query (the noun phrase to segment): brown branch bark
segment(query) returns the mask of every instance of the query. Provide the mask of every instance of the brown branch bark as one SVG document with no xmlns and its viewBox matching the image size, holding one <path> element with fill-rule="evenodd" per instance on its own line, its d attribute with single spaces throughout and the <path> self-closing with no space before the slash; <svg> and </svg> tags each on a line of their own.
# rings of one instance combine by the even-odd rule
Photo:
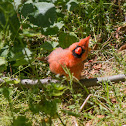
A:
<svg viewBox="0 0 126 126">
<path fill-rule="evenodd" d="M 109 76 L 105 77 L 101 77 L 88 79 L 83 79 L 79 81 L 87 87 L 95 86 L 99 86 L 101 82 L 106 81 L 110 81 L 114 83 L 117 83 L 121 81 L 124 82 L 126 78 L 126 76 L 124 74 L 121 74 L 117 75 Z"/>
<path fill-rule="evenodd" d="M 81 84 L 87 87 L 95 86 L 99 86 L 102 81 L 110 81 L 116 83 L 122 81 L 124 82 L 126 78 L 126 76 L 124 74 L 120 74 L 118 75 L 110 76 L 106 77 L 102 77 L 87 79 L 81 79 L 80 82 Z M 58 83 L 61 81 L 54 79 L 44 78 L 46 79 L 39 79 L 41 80 L 33 79 L 24 79 L 20 80 L 19 84 L 15 84 L 15 86 L 21 87 L 20 86 L 30 87 L 34 85 L 37 85 L 41 87 L 43 83 L 44 84 L 54 83 Z M 79 87 L 80 85 L 75 82 L 74 83 L 74 87 Z M 0 83 L 5 83 L 5 82 L 4 80 L 0 78 Z M 14 79 L 10 79 L 12 80 L 16 80 L 15 77 Z"/>
</svg>

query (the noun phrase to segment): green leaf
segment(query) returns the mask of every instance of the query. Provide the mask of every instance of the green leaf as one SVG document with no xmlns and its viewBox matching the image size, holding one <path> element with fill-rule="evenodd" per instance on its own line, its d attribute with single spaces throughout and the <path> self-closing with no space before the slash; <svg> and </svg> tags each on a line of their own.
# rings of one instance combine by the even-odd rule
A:
<svg viewBox="0 0 126 126">
<path fill-rule="evenodd" d="M 0 66 L 3 65 L 5 65 L 7 62 L 4 57 L 0 57 Z"/>
<path fill-rule="evenodd" d="M 59 43 L 62 48 L 66 48 L 70 46 L 72 44 L 78 41 L 78 39 L 76 35 L 76 33 L 75 35 L 72 31 L 71 33 L 60 33 L 59 38 Z"/>
<path fill-rule="evenodd" d="M 43 28 L 42 34 L 49 35 L 54 35 L 58 33 L 59 31 L 64 25 L 62 22 L 57 22 L 59 23 L 55 23 L 51 26 L 46 28 Z"/>
<path fill-rule="evenodd" d="M 19 26 L 20 28 L 20 23 L 16 13 L 16 11 L 14 15 L 10 17 L 9 21 L 10 29 L 13 34 L 11 36 L 12 38 L 16 38 L 14 37 L 18 36 Z"/>
<path fill-rule="evenodd" d="M 47 51 L 51 51 L 57 47 L 58 43 L 58 42 L 49 41 L 44 43 L 39 47 L 42 48 Z"/>
<path fill-rule="evenodd" d="M 68 11 L 72 11 L 78 7 L 78 4 L 77 0 L 71 0 L 65 5 L 67 5 L 67 9 Z"/>
<path fill-rule="evenodd" d="M 59 84 L 53 84 L 53 86 L 56 90 L 60 91 L 68 88 L 69 87 Z"/>
<path fill-rule="evenodd" d="M 57 111 L 57 103 L 58 103 L 62 102 L 58 99 L 55 99 L 51 100 L 44 100 L 42 106 L 42 110 L 47 114 L 48 114 L 53 117 L 54 116 L 56 115 Z"/>
<path fill-rule="evenodd" d="M 24 56 L 25 60 L 27 60 L 28 62 L 28 60 L 32 58 L 32 56 L 31 58 L 32 53 L 29 49 L 25 47 L 22 51 L 25 57 Z"/>
<path fill-rule="evenodd" d="M 1 54 L 0 55 L 3 57 L 7 58 L 9 53 L 9 46 L 7 45 L 1 49 Z"/>
<path fill-rule="evenodd" d="M 22 3 L 22 0 L 14 0 L 14 5 L 16 8 L 17 10 L 18 8 Z"/>
<path fill-rule="evenodd" d="M 18 66 L 17 67 L 21 65 L 25 65 L 29 63 L 29 62 L 24 59 L 23 60 L 23 56 L 22 58 L 16 60 L 16 64 L 15 62 L 14 66 Z"/>
<path fill-rule="evenodd" d="M 4 71 L 7 67 L 7 62 L 4 57 L 0 57 L 0 72 Z"/>
<path fill-rule="evenodd" d="M 18 31 L 20 26 L 19 20 L 17 16 L 17 14 L 12 3 L 8 1 L 6 2 L 0 2 L 0 20 L 1 18 L 0 23 L 0 27 L 6 30 L 7 30 L 8 27 L 10 31 L 11 29 L 11 34 L 12 32 L 11 37 L 14 38 L 18 35 Z"/>
<path fill-rule="evenodd" d="M 59 30 L 58 27 L 54 26 L 55 27 L 49 27 L 43 30 L 45 31 L 41 32 L 45 35 L 53 35 L 57 34 Z"/>
<path fill-rule="evenodd" d="M 14 84 L 19 84 L 20 82 L 20 80 L 18 79 L 14 80 L 13 79 Z"/>
<path fill-rule="evenodd" d="M 0 10 L 0 28 L 2 29 L 6 22 L 4 13 Z"/>
<path fill-rule="evenodd" d="M 31 38 L 38 36 L 36 37 L 41 36 L 41 33 L 40 32 L 32 31 L 27 28 L 31 27 L 28 25 L 28 27 L 26 26 L 22 26 L 26 28 L 24 30 L 23 28 L 23 33 L 19 35 L 22 37 L 26 37 Z"/>
<path fill-rule="evenodd" d="M 68 110 L 61 110 L 63 113 L 77 117 L 81 117 L 80 116 L 78 113 L 72 112 Z"/>
<path fill-rule="evenodd" d="M 31 57 L 32 53 L 28 48 L 21 45 L 20 43 L 16 42 L 15 42 L 12 48 L 10 48 L 7 46 L 3 47 L 1 51 L 1 55 L 0 56 L 5 58 L 8 59 L 9 62 L 13 61 L 17 61 L 16 62 L 14 65 L 14 66 L 25 65 L 29 63 L 29 59 L 30 60 L 33 58 Z"/>
<path fill-rule="evenodd" d="M 59 43 L 57 42 L 50 42 L 53 48 L 53 49 L 57 47 Z"/>
<path fill-rule="evenodd" d="M 36 13 L 35 14 L 34 19 L 35 17 L 35 22 L 32 22 L 35 24 L 42 27 L 48 27 L 53 24 L 56 19 L 56 12 L 54 4 L 45 2 L 39 2 L 41 3 L 36 3 L 34 4 L 37 8 L 38 9 Z"/>
<path fill-rule="evenodd" d="M 59 30 L 64 26 L 64 24 L 61 20 L 60 22 L 54 23 L 54 26 L 57 26 Z"/>
<path fill-rule="evenodd" d="M 30 97 L 29 100 L 29 108 L 33 113 L 37 113 L 42 112 L 46 114 L 47 115 L 51 115 L 49 116 L 54 117 L 55 116 L 57 112 L 57 107 L 58 109 L 57 104 L 61 102 L 60 99 L 56 99 L 48 100 L 44 98 L 38 103 L 35 102 L 37 101 L 34 101 L 33 97 Z"/>
<path fill-rule="evenodd" d="M 47 94 L 51 96 L 61 96 L 65 91 L 69 89 L 69 87 L 56 83 L 57 84 L 54 83 L 52 83 L 46 87 L 47 91 Z"/>
<path fill-rule="evenodd" d="M 18 79 L 12 79 L 8 77 L 2 77 L 2 78 L 6 84 L 19 84 L 20 82 L 20 80 Z"/>
<path fill-rule="evenodd" d="M 51 85 L 52 87 L 52 91 L 53 91 L 51 95 L 54 96 L 61 96 L 65 91 L 69 89 L 69 87 L 59 84 L 55 84 Z"/>
<path fill-rule="evenodd" d="M 23 15 L 24 16 L 26 17 L 27 16 L 29 17 L 29 21 L 35 25 L 42 27 L 48 27 L 53 24 L 54 24 L 54 22 L 56 19 L 56 10 L 54 4 L 45 2 L 38 2 L 36 3 L 30 3 L 24 4 L 24 5 L 21 12 Z"/>
<path fill-rule="evenodd" d="M 64 94 L 64 93 L 67 89 L 62 90 L 64 91 L 53 90 L 52 95 L 53 96 L 60 96 Z"/>
<path fill-rule="evenodd" d="M 39 47 L 43 48 L 45 50 L 49 50 L 49 51 L 53 50 L 53 48 L 51 44 L 52 43 L 46 42 Z"/>
<path fill-rule="evenodd" d="M 22 7 L 21 14 L 25 17 L 26 17 L 30 15 L 34 15 L 34 13 L 36 10 L 36 9 L 33 4 L 34 3 L 26 3 L 25 5 L 24 3 L 23 9 Z"/>
<path fill-rule="evenodd" d="M 2 91 L 3 94 L 6 99 L 9 100 L 9 98 L 10 92 L 13 90 L 8 89 L 10 88 L 4 87 Z"/>
<path fill-rule="evenodd" d="M 28 117 L 27 119 L 26 116 L 18 116 L 13 122 L 13 126 L 31 126 L 32 125 L 31 122 L 27 122 L 29 121 Z"/>
<path fill-rule="evenodd" d="M 15 62 L 14 66 L 25 65 L 29 63 L 29 59 L 30 61 L 32 59 L 31 54 L 32 56 L 32 53 L 28 48 L 24 46 L 20 43 L 15 41 L 15 42 L 12 48 L 9 49 L 11 50 L 7 49 L 9 50 L 9 55 L 8 53 L 7 57 L 10 62 L 12 61 L 16 61 L 16 64 Z M 6 53 L 7 48 L 6 50 L 4 50 Z"/>
</svg>

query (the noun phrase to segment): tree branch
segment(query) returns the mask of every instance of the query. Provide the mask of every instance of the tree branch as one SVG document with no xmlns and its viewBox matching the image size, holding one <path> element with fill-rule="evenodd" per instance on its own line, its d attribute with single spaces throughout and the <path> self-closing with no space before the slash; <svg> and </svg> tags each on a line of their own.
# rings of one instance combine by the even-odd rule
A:
<svg viewBox="0 0 126 126">
<path fill-rule="evenodd" d="M 105 77 L 101 77 L 88 79 L 83 79 L 79 81 L 87 87 L 95 86 L 99 86 L 101 82 L 106 81 L 110 81 L 116 83 L 120 82 L 120 81 L 124 82 L 126 78 L 126 77 L 124 74 L 121 74 L 117 75 L 109 76 Z"/>
<path fill-rule="evenodd" d="M 120 74 L 118 75 L 110 76 L 106 77 L 102 77 L 87 79 L 81 79 L 80 82 L 81 84 L 87 87 L 95 86 L 99 86 L 102 81 L 110 81 L 116 83 L 122 81 L 124 82 L 126 78 L 126 76 L 124 74 Z M 58 83 L 61 81 L 54 79 L 47 78 L 43 79 L 39 79 L 41 80 L 33 79 L 34 80 L 30 79 L 25 79 L 19 80 L 21 81 L 17 84 L 14 85 L 19 87 L 24 85 L 26 87 L 30 87 L 34 85 L 37 85 L 41 87 L 43 83 L 44 84 L 53 83 Z M 74 83 L 74 87 L 78 87 L 79 85 L 79 83 L 78 85 L 75 81 Z M 0 83 L 5 83 L 5 82 L 4 80 L 0 78 Z M 17 80 L 15 77 L 14 79 L 10 79 L 13 80 Z"/>
</svg>

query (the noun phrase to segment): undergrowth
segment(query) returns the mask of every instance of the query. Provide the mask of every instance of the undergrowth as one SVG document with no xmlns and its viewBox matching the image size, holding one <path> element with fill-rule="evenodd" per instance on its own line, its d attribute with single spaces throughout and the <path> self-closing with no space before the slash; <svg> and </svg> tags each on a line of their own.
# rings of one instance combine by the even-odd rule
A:
<svg viewBox="0 0 126 126">
<path fill-rule="evenodd" d="M 83 1 L 77 0 L 54 0 L 56 1 L 46 0 L 43 2 L 40 0 L 28 0 L 24 1 L 20 0 L 2 0 L 0 3 L 0 74 L 0 126 L 38 126 L 55 125 L 74 126 L 75 124 L 81 126 L 95 126 L 117 125 L 119 126 L 126 125 L 126 82 L 113 83 L 111 82 L 102 82 L 100 86 L 85 88 L 80 82 L 76 83 L 82 88 L 74 88 L 73 83 L 74 78 L 67 68 L 66 70 L 71 81 L 66 81 L 66 79 L 50 72 L 48 64 L 44 59 L 52 51 L 57 47 L 66 48 L 73 43 L 91 34 L 90 45 L 92 50 L 84 66 L 84 70 L 82 73 L 83 77 L 89 78 L 122 74 L 126 74 L 126 50 L 122 48 L 126 41 L 126 16 L 126 3 L 122 0 L 109 1 L 103 0 L 87 0 Z M 19 84 L 20 79 L 43 79 L 46 78 L 54 78 L 60 81 L 57 83 L 50 83 L 43 85 L 38 81 L 37 85 L 31 85 L 33 86 Z M 88 96 L 90 96 L 84 107 L 80 110 L 80 107 Z M 37 60 L 41 57 L 41 61 Z"/>
</svg>

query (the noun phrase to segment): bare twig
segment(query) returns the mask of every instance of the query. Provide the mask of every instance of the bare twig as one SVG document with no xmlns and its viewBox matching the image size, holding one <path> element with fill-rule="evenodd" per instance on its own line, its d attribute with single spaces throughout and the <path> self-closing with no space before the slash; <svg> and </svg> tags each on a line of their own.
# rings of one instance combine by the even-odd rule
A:
<svg viewBox="0 0 126 126">
<path fill-rule="evenodd" d="M 79 112 L 81 112 L 87 102 L 91 96 L 94 97 L 98 98 L 96 97 L 98 96 L 91 94 L 89 94 L 81 106 L 79 110 Z M 112 113 L 113 111 L 110 109 L 105 105 L 98 99 L 97 100 L 103 107 L 107 109 Z"/>
<path fill-rule="evenodd" d="M 89 94 L 87 98 L 85 100 L 81 106 L 79 110 L 79 112 L 81 112 L 87 102 L 92 95 L 93 97 L 93 94 Z"/>
<path fill-rule="evenodd" d="M 98 96 L 91 94 L 89 94 L 86 99 L 85 99 L 78 112 L 80 113 L 89 99 L 91 96 L 94 97 L 98 98 L 96 97 Z M 101 100 L 96 99 L 101 105 L 112 113 L 113 111 L 100 101 Z M 76 118 L 74 118 L 74 120 L 75 126 L 78 126 L 78 124 L 76 120 Z"/>
</svg>

